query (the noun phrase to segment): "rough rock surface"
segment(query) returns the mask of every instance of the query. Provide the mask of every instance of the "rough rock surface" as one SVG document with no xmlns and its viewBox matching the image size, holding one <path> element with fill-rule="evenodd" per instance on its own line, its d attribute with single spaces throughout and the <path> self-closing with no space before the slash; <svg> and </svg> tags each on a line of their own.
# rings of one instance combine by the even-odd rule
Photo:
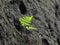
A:
<svg viewBox="0 0 60 45">
<path fill-rule="evenodd" d="M 60 0 L 0 0 L 0 45 L 60 45 L 60 4 L 59 6 Z M 38 29 L 36 30 L 27 30 L 20 25 L 17 18 L 19 18 L 23 16 L 27 16 L 25 15 L 32 15 L 33 17 L 32 25 L 36 27 Z"/>
</svg>

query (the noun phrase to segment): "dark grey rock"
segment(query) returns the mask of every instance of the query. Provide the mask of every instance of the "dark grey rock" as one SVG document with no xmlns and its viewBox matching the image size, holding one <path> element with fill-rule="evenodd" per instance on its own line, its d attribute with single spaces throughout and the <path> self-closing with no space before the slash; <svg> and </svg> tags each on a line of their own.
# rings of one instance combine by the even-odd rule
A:
<svg viewBox="0 0 60 45">
<path fill-rule="evenodd" d="M 0 45 L 60 45 L 60 0 L 0 0 Z M 32 24 L 35 28 L 36 26 L 37 30 L 26 30 L 26 28 L 21 26 L 18 21 L 18 18 L 20 18 L 24 16 L 26 16 L 27 15 L 31 16 L 32 14 L 33 18 L 31 25 Z"/>
</svg>

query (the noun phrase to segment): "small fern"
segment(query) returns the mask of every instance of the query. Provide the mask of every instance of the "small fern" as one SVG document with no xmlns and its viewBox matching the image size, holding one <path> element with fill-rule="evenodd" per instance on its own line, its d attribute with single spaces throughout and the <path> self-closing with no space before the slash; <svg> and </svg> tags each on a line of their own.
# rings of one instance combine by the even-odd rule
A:
<svg viewBox="0 0 60 45">
<path fill-rule="evenodd" d="M 20 18 L 19 17 L 19 22 L 20 22 L 22 26 L 26 26 L 26 29 L 29 30 L 35 29 L 33 30 L 37 29 L 33 27 L 29 24 L 31 24 L 31 19 L 32 21 L 33 16 L 28 16 Z"/>
</svg>

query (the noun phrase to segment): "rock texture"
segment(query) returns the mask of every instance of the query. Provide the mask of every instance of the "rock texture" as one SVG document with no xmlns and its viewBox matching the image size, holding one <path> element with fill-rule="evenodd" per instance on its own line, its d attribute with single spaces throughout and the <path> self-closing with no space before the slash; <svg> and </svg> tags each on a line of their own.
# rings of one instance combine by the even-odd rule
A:
<svg viewBox="0 0 60 45">
<path fill-rule="evenodd" d="M 0 0 L 0 45 L 60 45 L 60 6 L 59 3 L 60 5 L 60 0 Z M 21 26 L 18 20 L 18 18 L 25 16 L 27 15 L 31 16 L 32 15 L 33 16 L 33 20 L 31 24 L 37 28 L 37 30 L 27 30 L 23 27 Z"/>
</svg>

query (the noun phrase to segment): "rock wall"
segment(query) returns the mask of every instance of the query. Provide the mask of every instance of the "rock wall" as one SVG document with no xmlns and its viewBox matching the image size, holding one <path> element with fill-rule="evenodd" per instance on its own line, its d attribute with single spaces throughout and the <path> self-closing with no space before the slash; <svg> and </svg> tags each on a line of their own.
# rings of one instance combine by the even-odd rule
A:
<svg viewBox="0 0 60 45">
<path fill-rule="evenodd" d="M 60 45 L 60 4 L 59 6 L 60 0 L 0 0 L 0 45 Z M 18 18 L 20 18 L 24 16 L 27 16 L 25 15 L 33 16 L 33 19 L 31 24 L 38 29 L 36 30 L 27 30 L 23 27 L 21 26 L 18 20 Z"/>
</svg>

